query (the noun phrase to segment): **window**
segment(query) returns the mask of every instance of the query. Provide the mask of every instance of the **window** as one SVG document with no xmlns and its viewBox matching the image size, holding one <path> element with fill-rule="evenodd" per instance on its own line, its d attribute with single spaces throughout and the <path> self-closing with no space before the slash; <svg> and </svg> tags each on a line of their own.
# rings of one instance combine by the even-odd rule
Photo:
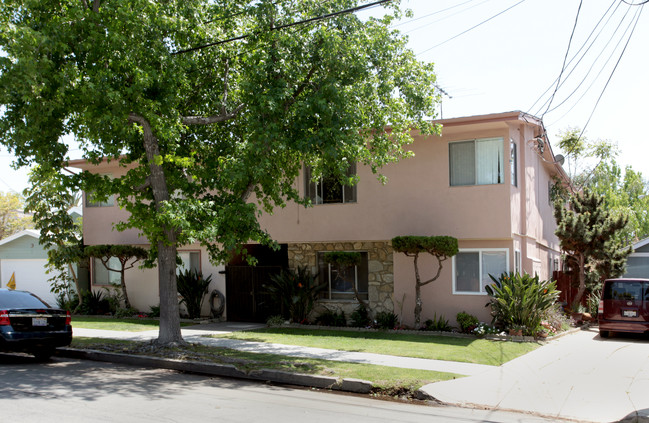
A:
<svg viewBox="0 0 649 423">
<path fill-rule="evenodd" d="M 514 141 L 510 139 L 510 155 L 511 177 L 511 182 L 513 186 L 518 186 L 517 183 L 517 156 L 516 145 Z"/>
<path fill-rule="evenodd" d="M 522 272 L 522 258 L 521 251 L 519 250 L 515 250 L 514 257 L 514 269 L 515 273 L 521 274 Z"/>
<path fill-rule="evenodd" d="M 325 252 L 318 252 L 319 282 L 326 286 L 322 298 L 336 300 L 355 300 L 354 288 L 354 284 L 362 299 L 368 299 L 368 256 L 367 252 L 361 252 L 361 262 L 357 265 L 344 270 L 339 274 L 335 266 L 325 263 L 324 258 Z"/>
<path fill-rule="evenodd" d="M 488 138 L 474 140 L 449 143 L 449 152 L 450 186 L 456 186 L 498 184 L 504 183 L 504 146 L 503 138 Z"/>
<path fill-rule="evenodd" d="M 111 195 L 106 199 L 102 201 L 95 200 L 93 193 L 89 192 L 86 192 L 86 207 L 110 207 L 114 206 L 114 195 Z M 113 179 L 113 175 L 103 175 L 109 177 L 107 178 Z"/>
<path fill-rule="evenodd" d="M 200 251 L 179 251 L 178 254 L 180 258 L 182 263 L 177 266 L 177 275 L 181 272 L 185 272 L 186 270 L 190 270 L 194 271 L 199 272 L 201 271 L 200 264 Z"/>
<path fill-rule="evenodd" d="M 312 181 L 311 170 L 309 167 L 305 167 L 304 175 L 305 181 L 305 197 L 311 199 L 313 204 L 342 203 L 349 203 L 356 202 L 356 185 L 350 186 L 341 184 L 339 180 L 332 176 L 326 176 L 317 181 Z M 356 164 L 351 164 L 347 172 L 347 176 L 354 176 L 356 173 Z"/>
<path fill-rule="evenodd" d="M 485 286 L 493 283 L 489 275 L 497 277 L 508 270 L 508 255 L 509 253 L 507 249 L 484 249 L 480 250 L 461 250 L 453 259 L 454 275 L 454 294 L 485 294 Z"/>
<path fill-rule="evenodd" d="M 119 272 L 109 271 L 99 258 L 93 258 L 93 285 L 108 285 L 121 283 L 121 276 L 119 271 L 121 268 L 121 264 L 118 258 L 112 256 L 107 263 L 110 268 L 118 271 Z"/>
</svg>

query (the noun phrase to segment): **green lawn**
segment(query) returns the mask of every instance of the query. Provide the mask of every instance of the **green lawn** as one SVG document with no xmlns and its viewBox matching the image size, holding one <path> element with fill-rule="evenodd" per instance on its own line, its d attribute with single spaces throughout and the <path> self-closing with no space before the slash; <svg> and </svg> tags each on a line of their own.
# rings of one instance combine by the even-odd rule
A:
<svg viewBox="0 0 649 423">
<path fill-rule="evenodd" d="M 119 353 L 155 356 L 186 360 L 203 361 L 236 365 L 238 369 L 246 371 L 258 369 L 273 369 L 297 373 L 323 375 L 341 378 L 355 378 L 369 381 L 383 393 L 387 394 L 400 393 L 404 391 L 412 392 L 425 384 L 462 377 L 456 374 L 421 370 L 406 369 L 384 366 L 301 358 L 270 354 L 245 352 L 224 348 L 211 347 L 195 344 L 165 349 L 156 349 L 146 342 L 113 340 L 94 338 L 74 337 L 71 347 L 82 349 L 93 349 Z"/>
<path fill-rule="evenodd" d="M 500 365 L 537 348 L 540 344 L 492 341 L 481 339 L 394 333 L 390 332 L 378 332 L 346 331 L 292 328 L 269 328 L 213 336 L 243 340 L 332 349 L 338 350 L 364 352 L 399 356 L 453 361 L 492 365 Z"/>
<path fill-rule="evenodd" d="M 82 316 L 72 316 L 72 324 L 73 328 L 97 329 L 106 330 L 137 332 L 151 330 L 157 330 L 159 326 L 159 321 L 155 319 L 143 318 L 122 318 L 120 319 L 108 317 Z M 193 325 L 193 323 L 181 323 L 181 326 Z"/>
</svg>

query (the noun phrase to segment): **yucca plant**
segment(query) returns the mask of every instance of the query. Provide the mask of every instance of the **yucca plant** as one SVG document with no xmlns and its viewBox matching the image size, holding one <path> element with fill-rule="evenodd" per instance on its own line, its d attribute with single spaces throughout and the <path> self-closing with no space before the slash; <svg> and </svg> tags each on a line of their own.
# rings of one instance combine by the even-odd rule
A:
<svg viewBox="0 0 649 423">
<path fill-rule="evenodd" d="M 490 275 L 495 284 L 484 287 L 491 298 L 488 304 L 492 308 L 493 323 L 499 327 L 505 329 L 522 327 L 525 334 L 535 334 L 545 313 L 557 300 L 559 296 L 555 281 L 540 281 L 538 277 L 525 274 L 511 273 L 502 273 L 498 279 Z"/>
<path fill-rule="evenodd" d="M 208 291 L 209 286 L 211 282 L 212 275 L 210 275 L 206 278 L 203 278 L 202 272 L 193 271 L 188 269 L 183 272 L 180 272 L 177 276 L 177 288 L 178 292 L 182 297 L 181 304 L 185 304 L 189 318 L 193 319 L 201 317 L 200 316 L 203 300 Z"/>
<path fill-rule="evenodd" d="M 264 287 L 271 298 L 273 304 L 279 304 L 280 312 L 282 316 L 296 323 L 304 323 L 312 310 L 317 297 L 320 291 L 324 288 L 323 284 L 318 285 L 315 278 L 307 268 L 306 266 L 299 266 L 296 271 L 290 270 L 283 270 L 278 274 L 270 276 L 270 281 Z"/>
</svg>

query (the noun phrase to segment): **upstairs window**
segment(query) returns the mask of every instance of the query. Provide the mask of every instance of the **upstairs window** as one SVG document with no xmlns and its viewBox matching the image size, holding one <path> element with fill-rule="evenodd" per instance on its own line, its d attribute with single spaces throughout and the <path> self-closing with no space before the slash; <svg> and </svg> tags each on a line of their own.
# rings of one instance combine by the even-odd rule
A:
<svg viewBox="0 0 649 423">
<path fill-rule="evenodd" d="M 504 183 L 504 145 L 503 138 L 487 138 L 467 141 L 455 142 L 449 143 L 449 154 L 450 186 L 457 186 L 499 184 Z"/>
<path fill-rule="evenodd" d="M 517 173 L 517 154 L 516 145 L 514 141 L 510 139 L 510 155 L 511 177 L 511 184 L 516 187 L 518 186 Z"/>
<path fill-rule="evenodd" d="M 332 203 L 351 203 L 356 202 L 356 185 L 350 186 L 341 184 L 339 180 L 333 176 L 324 176 L 319 180 L 313 182 L 310 167 L 306 166 L 304 171 L 305 191 L 305 196 L 310 199 L 314 205 Z M 348 169 L 346 175 L 350 177 L 356 175 L 356 164 L 351 164 Z"/>
</svg>

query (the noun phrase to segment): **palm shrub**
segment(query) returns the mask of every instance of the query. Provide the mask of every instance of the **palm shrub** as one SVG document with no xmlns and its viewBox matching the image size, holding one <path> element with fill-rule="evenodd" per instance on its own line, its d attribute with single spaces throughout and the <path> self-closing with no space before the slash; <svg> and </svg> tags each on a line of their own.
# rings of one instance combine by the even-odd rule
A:
<svg viewBox="0 0 649 423">
<path fill-rule="evenodd" d="M 179 273 L 177 277 L 177 289 L 182 298 L 180 303 L 185 305 L 189 317 L 190 319 L 199 318 L 201 312 L 203 300 L 208 291 L 212 276 L 210 275 L 206 278 L 204 278 L 202 272 L 188 269 Z"/>
<path fill-rule="evenodd" d="M 557 301 L 559 294 L 555 281 L 540 281 L 538 277 L 525 274 L 521 275 L 517 273 L 503 273 L 498 279 L 490 275 L 495 284 L 484 287 L 491 298 L 488 304 L 492 308 L 493 323 L 500 328 L 507 329 L 522 327 L 526 335 L 533 335 L 538 331 L 542 320 L 546 313 Z"/>
<path fill-rule="evenodd" d="M 270 281 L 264 287 L 269 295 L 272 303 L 279 305 L 279 311 L 282 317 L 296 323 L 304 323 L 312 310 L 318 295 L 325 285 L 317 284 L 315 276 L 313 276 L 306 266 L 299 266 L 295 271 L 291 270 L 283 270 L 278 274 L 270 276 Z"/>
</svg>

